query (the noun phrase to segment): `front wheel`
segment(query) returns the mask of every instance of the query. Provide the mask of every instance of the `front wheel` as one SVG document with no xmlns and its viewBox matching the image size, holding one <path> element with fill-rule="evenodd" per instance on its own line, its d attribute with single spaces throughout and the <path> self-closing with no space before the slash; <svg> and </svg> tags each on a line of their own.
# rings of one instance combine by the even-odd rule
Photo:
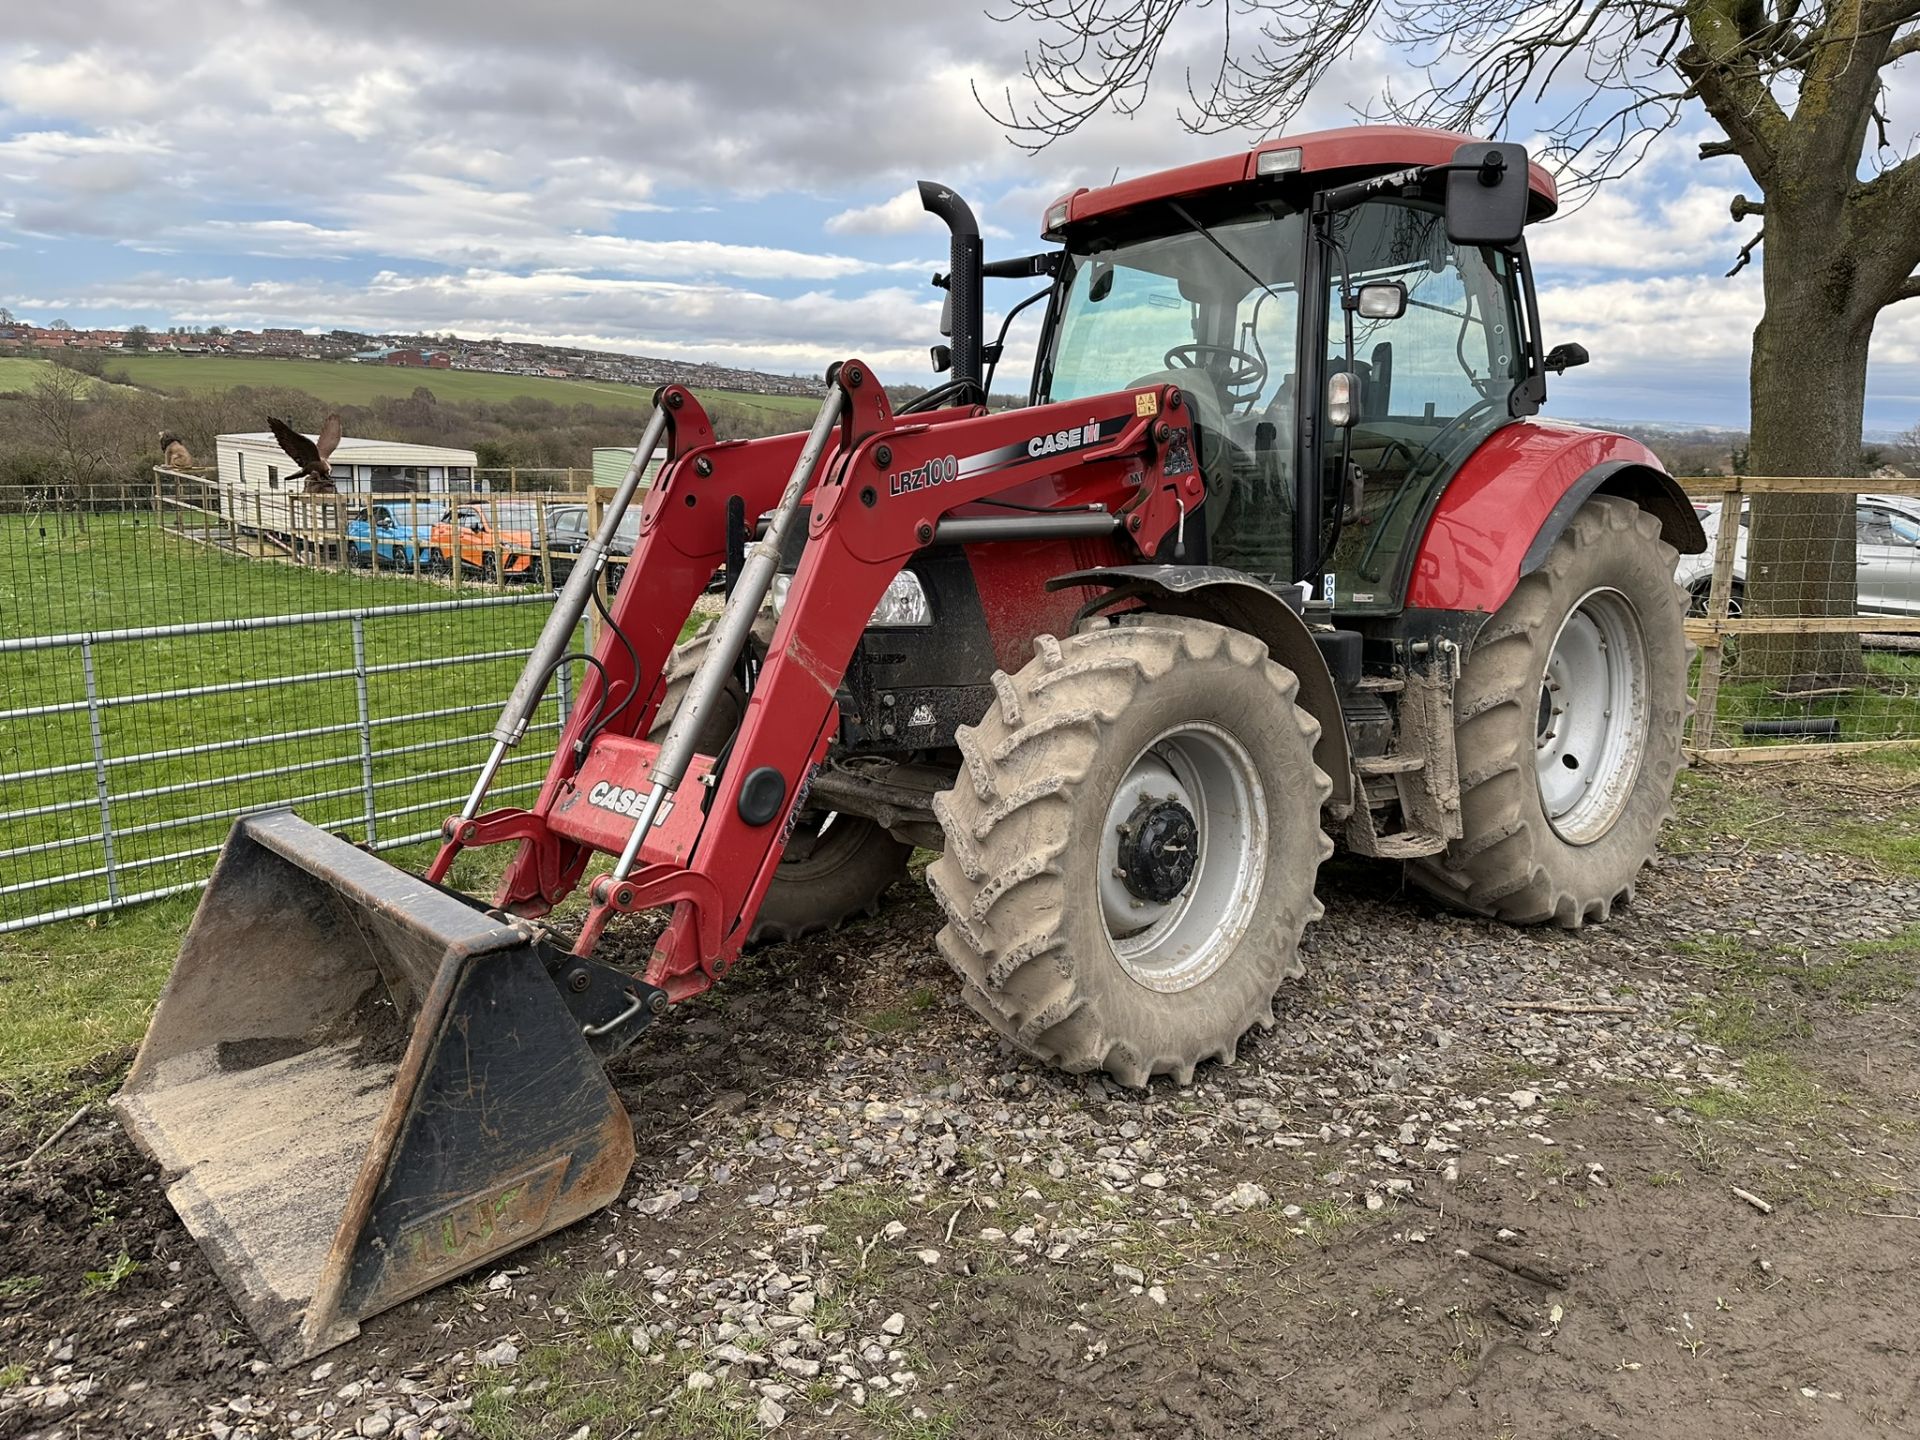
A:
<svg viewBox="0 0 1920 1440">
<path fill-rule="evenodd" d="M 995 675 L 997 702 L 976 726 L 958 731 L 965 763 L 955 786 L 934 801 L 947 846 L 927 877 L 948 918 L 938 940 L 972 1008 L 1025 1051 L 1071 1072 L 1102 1070 L 1131 1086 L 1163 1073 L 1188 1082 L 1203 1059 L 1230 1061 L 1249 1027 L 1273 1024 L 1272 1001 L 1281 982 L 1302 972 L 1298 949 L 1303 927 L 1322 913 L 1314 894 L 1316 872 L 1332 845 L 1319 824 L 1330 781 L 1312 760 L 1320 725 L 1296 703 L 1297 680 L 1249 635 L 1195 619 L 1147 614 L 1137 621 L 1035 642 L 1035 658 L 1014 675 Z"/>
<path fill-rule="evenodd" d="M 751 945 L 791 940 L 837 928 L 853 919 L 875 914 L 886 891 L 905 874 L 913 848 L 867 817 L 806 809 L 796 816 L 793 830 L 748 935 Z M 647 738 L 661 743 L 706 651 L 712 627 L 675 648 L 665 675 L 666 688 Z M 698 752 L 718 755 L 738 728 L 747 698 L 737 678 L 730 678 L 696 738 Z M 762 619 L 750 641 L 763 656 L 771 633 L 770 620 Z"/>
<path fill-rule="evenodd" d="M 1600 496 L 1582 506 L 1539 570 L 1525 577 L 1477 637 L 1455 694 L 1463 834 L 1440 856 L 1413 864 L 1410 874 L 1422 888 L 1464 909 L 1516 923 L 1554 922 L 1568 929 L 1608 917 L 1615 906 L 1631 898 L 1638 873 L 1654 852 L 1681 759 L 1688 672 L 1683 593 L 1673 579 L 1676 551 L 1662 540 L 1659 522 L 1626 498 Z"/>
</svg>

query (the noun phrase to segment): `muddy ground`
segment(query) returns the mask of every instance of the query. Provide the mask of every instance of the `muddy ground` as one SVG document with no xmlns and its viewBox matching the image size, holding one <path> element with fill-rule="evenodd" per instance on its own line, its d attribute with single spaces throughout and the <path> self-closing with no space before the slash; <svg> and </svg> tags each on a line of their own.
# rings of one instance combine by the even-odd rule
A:
<svg viewBox="0 0 1920 1440">
<path fill-rule="evenodd" d="M 716 993 L 667 1017 L 614 1071 L 635 1118 L 640 1157 L 622 1206 L 368 1324 L 360 1340 L 289 1372 L 271 1371 L 166 1203 L 152 1169 L 95 1111 L 24 1171 L 17 1164 L 72 1111 L 52 1097 L 0 1117 L 0 1437 L 477 1435 L 599 1439 L 659 1435 L 1515 1437 L 1912 1436 L 1920 1427 L 1920 1033 L 1920 878 L 1908 858 L 1920 797 L 1900 772 L 1801 766 L 1761 775 L 1690 776 L 1661 861 L 1614 924 L 1575 934 L 1523 933 L 1437 911 L 1382 866 L 1330 865 L 1305 979 L 1283 995 L 1278 1025 L 1184 1091 L 1161 1081 L 1146 1095 L 1041 1071 L 1001 1048 L 952 997 L 923 895 L 907 886 L 880 920 L 745 963 Z M 105 1055 L 74 1076 L 76 1096 L 126 1063 Z"/>
</svg>

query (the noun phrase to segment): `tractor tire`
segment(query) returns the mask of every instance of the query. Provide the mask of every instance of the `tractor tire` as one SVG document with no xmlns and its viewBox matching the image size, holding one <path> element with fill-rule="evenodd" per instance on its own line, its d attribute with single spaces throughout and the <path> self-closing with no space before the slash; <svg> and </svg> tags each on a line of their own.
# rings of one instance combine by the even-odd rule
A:
<svg viewBox="0 0 1920 1440">
<path fill-rule="evenodd" d="M 1415 884 L 1457 908 L 1518 924 L 1551 922 L 1568 929 L 1608 919 L 1614 907 L 1631 900 L 1639 871 L 1654 853 L 1682 756 L 1689 658 L 1683 627 L 1687 597 L 1672 578 L 1678 553 L 1661 538 L 1660 523 L 1629 500 L 1601 495 L 1582 506 L 1539 570 L 1525 577 L 1478 635 L 1455 693 L 1463 834 L 1441 854 L 1408 867 Z"/>
<path fill-rule="evenodd" d="M 837 928 L 849 920 L 875 915 L 885 892 L 905 874 L 912 849 L 869 818 L 828 812 L 803 811 L 749 933 L 749 945 L 786 941 Z M 704 655 L 712 627 L 676 647 L 665 672 L 666 689 L 647 738 L 661 742 Z M 739 724 L 745 708 L 745 694 L 737 678 L 730 679 L 702 728 L 696 748 L 703 754 L 718 754 Z M 773 623 L 765 617 L 756 626 L 752 642 L 764 656 Z"/>
<path fill-rule="evenodd" d="M 1151 614 L 1063 639 L 1037 638 L 1033 659 L 1015 675 L 995 674 L 996 703 L 977 725 L 958 731 L 964 765 L 954 787 L 934 801 L 948 843 L 927 878 L 947 917 L 938 945 L 961 979 L 967 1003 L 1021 1050 L 1071 1072 L 1103 1071 L 1131 1087 L 1164 1073 L 1186 1084 L 1202 1060 L 1230 1061 L 1248 1028 L 1274 1024 L 1272 1002 L 1281 982 L 1303 973 L 1298 951 L 1303 928 L 1323 912 L 1314 892 L 1317 869 L 1332 847 L 1319 822 L 1331 782 L 1312 760 L 1320 726 L 1296 701 L 1297 679 L 1249 635 L 1200 620 Z"/>
</svg>

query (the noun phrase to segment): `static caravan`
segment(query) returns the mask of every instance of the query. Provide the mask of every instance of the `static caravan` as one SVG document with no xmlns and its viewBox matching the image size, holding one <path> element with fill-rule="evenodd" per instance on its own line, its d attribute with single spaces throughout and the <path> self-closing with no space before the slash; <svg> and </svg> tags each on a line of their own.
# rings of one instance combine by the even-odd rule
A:
<svg viewBox="0 0 1920 1440">
<path fill-rule="evenodd" d="M 343 437 L 331 458 L 333 483 L 340 494 L 394 496 L 474 492 L 476 459 L 473 450 Z M 217 482 L 225 509 L 246 529 L 285 534 L 293 528 L 285 495 L 305 482 L 288 479 L 297 468 L 269 432 L 217 435 Z"/>
<path fill-rule="evenodd" d="M 592 453 L 593 485 L 597 487 L 617 488 L 631 467 L 637 447 L 596 447 Z M 651 485 L 663 464 L 664 453 L 657 453 L 650 460 L 643 473 L 642 489 Z"/>
</svg>

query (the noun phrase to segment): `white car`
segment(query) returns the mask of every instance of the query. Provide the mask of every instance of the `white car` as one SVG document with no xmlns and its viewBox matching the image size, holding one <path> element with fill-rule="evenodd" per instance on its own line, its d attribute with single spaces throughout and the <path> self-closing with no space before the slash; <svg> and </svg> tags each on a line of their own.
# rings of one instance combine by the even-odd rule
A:
<svg viewBox="0 0 1920 1440">
<path fill-rule="evenodd" d="M 1861 613 L 1920 613 L 1920 496 L 1859 495 L 1856 512 L 1858 608 Z M 1713 571 L 1721 504 L 1696 502 L 1695 509 L 1707 538 L 1707 548 L 1700 554 L 1682 555 L 1676 568 L 1676 579 L 1689 593 L 1691 614 L 1705 614 Z M 1736 541 L 1729 615 L 1743 614 L 1750 513 L 1743 502 L 1740 537 Z"/>
</svg>

